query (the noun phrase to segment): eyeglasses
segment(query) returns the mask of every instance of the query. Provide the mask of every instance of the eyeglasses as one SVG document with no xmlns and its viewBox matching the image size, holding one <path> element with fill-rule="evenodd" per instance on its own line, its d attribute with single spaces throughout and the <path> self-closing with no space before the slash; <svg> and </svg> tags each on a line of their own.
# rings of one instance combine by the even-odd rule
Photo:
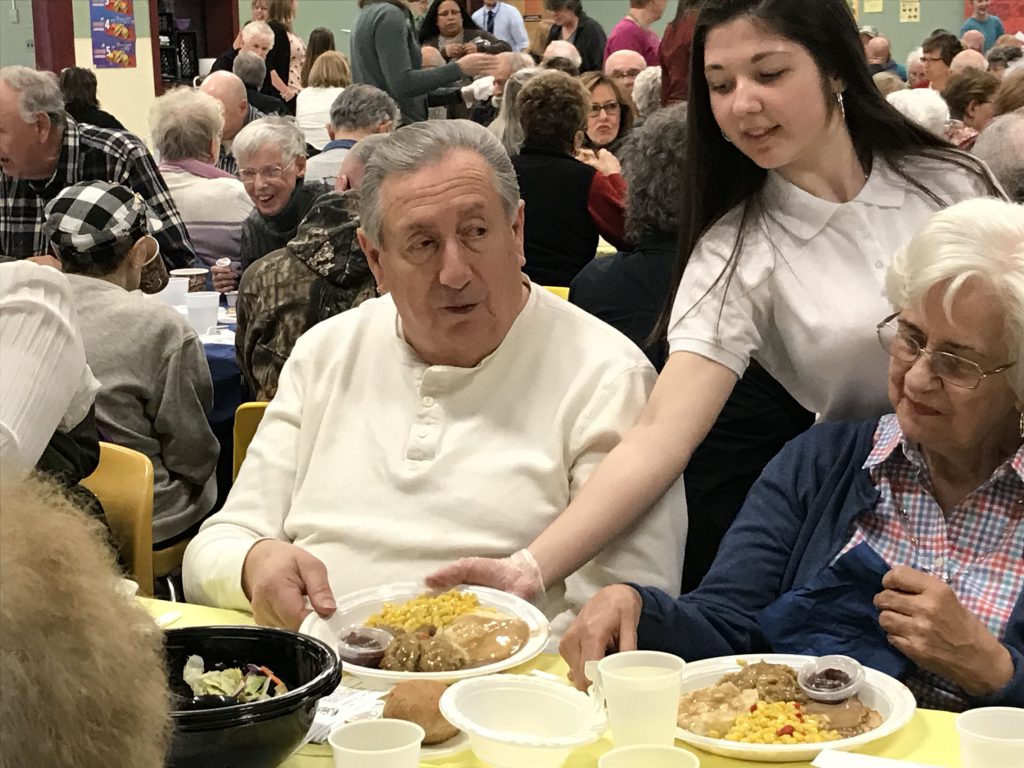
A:
<svg viewBox="0 0 1024 768">
<path fill-rule="evenodd" d="M 617 102 L 610 102 L 605 104 L 591 104 L 589 111 L 589 115 L 592 117 L 598 117 L 602 111 L 606 113 L 610 116 L 618 115 L 620 111 L 621 105 Z"/>
<path fill-rule="evenodd" d="M 253 185 L 259 176 L 268 181 L 273 181 L 281 178 L 285 170 L 291 168 L 294 163 L 294 161 L 284 165 L 275 165 L 265 166 L 259 169 L 240 169 L 239 173 L 239 177 L 244 185 Z"/>
<path fill-rule="evenodd" d="M 1017 364 L 1012 362 L 987 371 L 983 370 L 977 363 L 959 356 L 945 352 L 929 350 L 892 322 L 900 315 L 896 313 L 881 321 L 875 328 L 882 348 L 893 358 L 901 362 L 909 364 L 915 363 L 922 353 L 928 355 L 932 373 L 946 383 L 965 389 L 976 389 L 984 378 L 1004 372 Z"/>
<path fill-rule="evenodd" d="M 618 70 L 612 72 L 610 76 L 613 79 L 619 80 L 623 79 L 636 78 L 642 70 L 638 69 L 631 69 L 622 71 Z"/>
</svg>

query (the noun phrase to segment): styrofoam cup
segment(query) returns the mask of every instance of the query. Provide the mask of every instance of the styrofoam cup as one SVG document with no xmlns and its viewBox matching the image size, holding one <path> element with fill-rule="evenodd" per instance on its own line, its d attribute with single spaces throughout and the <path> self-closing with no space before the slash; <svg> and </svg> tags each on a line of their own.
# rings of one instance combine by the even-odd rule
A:
<svg viewBox="0 0 1024 768">
<path fill-rule="evenodd" d="M 415 723 L 393 719 L 380 719 L 350 722 L 334 730 L 328 739 L 333 755 L 335 768 L 418 768 L 421 742 L 425 736 L 425 730 Z"/>
<path fill-rule="evenodd" d="M 601 757 L 598 762 L 598 768 L 699 768 L 700 762 L 698 758 L 690 752 L 673 746 L 657 745 L 636 745 L 613 749 Z"/>
<path fill-rule="evenodd" d="M 1024 751 L 1024 709 L 1013 707 L 985 707 L 965 711 L 956 718 L 956 728 L 959 733 L 963 768 L 1019 768 Z"/>
<path fill-rule="evenodd" d="M 185 305 L 185 298 L 188 292 L 189 284 L 189 279 L 186 277 L 170 277 L 167 286 L 156 295 L 163 301 L 170 306 L 176 306 Z"/>
<path fill-rule="evenodd" d="M 231 308 L 235 307 L 237 303 L 238 291 L 234 290 L 235 291 L 229 291 L 224 294 L 226 298 L 227 302 L 227 307 Z"/>
<path fill-rule="evenodd" d="M 212 291 L 189 292 L 186 296 L 186 304 L 190 322 L 198 334 L 204 335 L 212 328 L 216 328 L 218 314 L 220 293 Z"/>
<path fill-rule="evenodd" d="M 685 663 L 679 656 L 655 651 L 632 651 L 612 654 L 595 663 L 587 662 L 586 676 L 593 681 L 592 696 L 605 702 L 614 743 L 617 747 L 644 744 L 659 744 L 671 746 L 674 742 L 683 671 Z"/>
</svg>

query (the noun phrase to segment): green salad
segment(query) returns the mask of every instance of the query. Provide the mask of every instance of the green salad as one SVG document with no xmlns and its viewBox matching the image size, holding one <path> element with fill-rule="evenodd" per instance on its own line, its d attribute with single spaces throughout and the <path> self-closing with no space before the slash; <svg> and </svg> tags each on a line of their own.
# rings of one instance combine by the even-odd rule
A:
<svg viewBox="0 0 1024 768">
<path fill-rule="evenodd" d="M 183 672 L 183 679 L 191 688 L 195 696 L 223 696 L 235 699 L 240 703 L 247 703 L 261 701 L 282 695 L 289 689 L 269 668 L 252 664 L 220 670 L 206 671 L 204 661 L 201 656 L 193 655 L 187 659 Z"/>
</svg>

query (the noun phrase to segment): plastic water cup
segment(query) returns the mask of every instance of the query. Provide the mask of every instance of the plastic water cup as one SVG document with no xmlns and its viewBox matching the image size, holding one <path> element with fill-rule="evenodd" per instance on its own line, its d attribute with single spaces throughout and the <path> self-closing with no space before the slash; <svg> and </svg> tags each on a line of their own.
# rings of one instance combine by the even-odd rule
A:
<svg viewBox="0 0 1024 768">
<path fill-rule="evenodd" d="M 229 291 L 224 294 L 226 298 L 228 308 L 234 308 L 237 303 L 238 291 L 237 290 L 233 291 Z"/>
<path fill-rule="evenodd" d="M 1024 754 L 1024 709 L 1012 707 L 986 707 L 969 710 L 959 715 L 956 720 L 956 728 L 960 737 L 962 768 L 1020 768 Z"/>
<path fill-rule="evenodd" d="M 185 299 L 188 292 L 189 280 L 187 277 L 170 277 L 167 286 L 156 295 L 169 306 L 182 306 L 186 304 Z"/>
<path fill-rule="evenodd" d="M 206 268 L 181 268 L 172 270 L 169 273 L 171 277 L 184 277 L 189 279 L 189 292 L 199 292 L 205 290 L 207 278 L 210 270 Z"/>
<path fill-rule="evenodd" d="M 597 662 L 587 662 L 586 676 L 593 681 L 592 695 L 606 703 L 614 742 L 617 747 L 656 744 L 671 746 L 674 741 L 684 662 L 681 658 L 667 653 L 652 651 L 634 651 L 613 654 Z"/>
<path fill-rule="evenodd" d="M 199 335 L 206 335 L 211 328 L 217 328 L 217 322 L 220 294 L 212 291 L 189 292 L 186 297 L 189 319 L 193 327 Z"/>
<path fill-rule="evenodd" d="M 328 739 L 333 755 L 335 768 L 419 768 L 420 743 L 425 736 L 423 728 L 413 722 L 391 719 L 379 719 L 353 722 L 343 725 L 332 732 Z"/>
<path fill-rule="evenodd" d="M 700 762 L 698 758 L 690 752 L 673 746 L 655 745 L 637 745 L 617 748 L 602 756 L 598 762 L 598 768 L 699 768 Z"/>
</svg>

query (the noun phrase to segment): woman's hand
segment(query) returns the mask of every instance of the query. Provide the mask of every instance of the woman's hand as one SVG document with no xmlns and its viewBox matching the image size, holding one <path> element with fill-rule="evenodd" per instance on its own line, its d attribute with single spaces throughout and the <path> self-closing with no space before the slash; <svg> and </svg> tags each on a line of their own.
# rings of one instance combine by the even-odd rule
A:
<svg viewBox="0 0 1024 768">
<path fill-rule="evenodd" d="M 473 53 L 477 53 L 479 49 L 474 43 L 464 43 L 462 54 L 464 55 Z"/>
<path fill-rule="evenodd" d="M 638 592 L 630 586 L 620 584 L 603 588 L 586 604 L 560 642 L 559 651 L 570 667 L 570 678 L 578 689 L 585 691 L 589 683 L 584 670 L 587 661 L 602 659 L 608 651 L 624 651 L 635 650 L 637 646 L 637 631 L 643 602 Z"/>
<path fill-rule="evenodd" d="M 1012 658 L 1007 650 L 979 619 L 962 605 L 949 585 L 930 575 L 905 566 L 896 566 L 883 577 L 882 584 L 885 589 L 875 597 L 874 604 L 881 612 L 878 622 L 886 632 L 890 643 L 920 667 L 954 681 L 970 696 L 981 696 L 997 692 L 1008 684 L 1014 673 Z"/>
<path fill-rule="evenodd" d="M 476 53 L 464 55 L 458 62 L 458 65 L 463 74 L 468 76 L 489 75 L 494 75 L 498 68 L 497 57 L 488 54 Z"/>
<path fill-rule="evenodd" d="M 449 61 L 457 59 L 464 55 L 466 53 L 465 46 L 460 43 L 450 43 L 445 46 L 444 51 L 445 56 Z"/>
<path fill-rule="evenodd" d="M 475 557 L 461 558 L 454 563 L 432 573 L 426 577 L 425 584 L 434 589 L 448 589 L 460 584 L 468 584 L 490 587 L 515 594 L 525 599 L 530 600 L 544 592 L 544 585 L 542 573 L 534 557 L 526 548 L 504 559 Z"/>
<path fill-rule="evenodd" d="M 605 149 L 599 149 L 595 151 L 587 149 L 581 149 L 577 151 L 576 158 L 581 161 L 596 168 L 599 172 L 605 175 L 612 175 L 621 173 L 621 166 L 618 160 L 612 153 Z"/>
</svg>

